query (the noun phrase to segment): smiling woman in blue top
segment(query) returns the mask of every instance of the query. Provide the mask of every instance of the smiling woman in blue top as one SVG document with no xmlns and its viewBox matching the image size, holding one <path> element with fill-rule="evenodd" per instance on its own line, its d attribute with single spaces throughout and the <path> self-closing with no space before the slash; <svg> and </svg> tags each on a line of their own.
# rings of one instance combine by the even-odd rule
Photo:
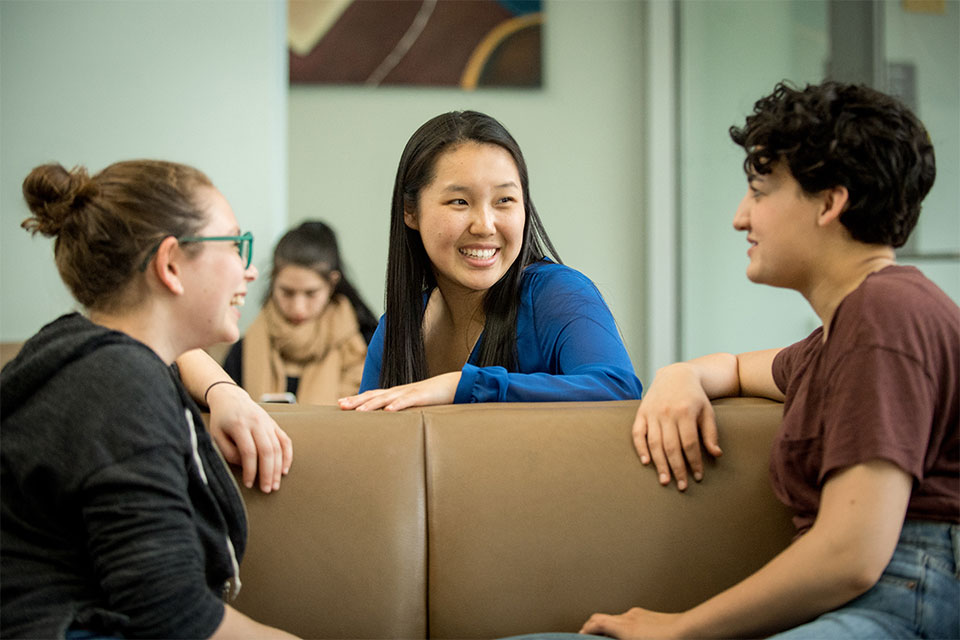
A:
<svg viewBox="0 0 960 640">
<path fill-rule="evenodd" d="M 412 406 L 453 403 L 639 399 L 641 387 L 612 316 L 598 290 L 587 277 L 561 263 L 531 200 L 526 166 L 517 142 L 499 122 L 484 114 L 466 111 L 443 114 L 425 123 L 409 140 L 400 160 L 393 196 L 385 312 L 369 346 L 359 395 L 340 399 L 341 409 L 398 410 Z"/>
</svg>

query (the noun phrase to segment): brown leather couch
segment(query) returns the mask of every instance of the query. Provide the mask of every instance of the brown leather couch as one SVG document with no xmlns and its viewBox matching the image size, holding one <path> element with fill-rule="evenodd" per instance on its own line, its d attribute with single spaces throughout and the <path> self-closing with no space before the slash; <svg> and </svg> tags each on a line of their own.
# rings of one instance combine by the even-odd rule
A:
<svg viewBox="0 0 960 640">
<path fill-rule="evenodd" d="M 240 572 L 244 587 L 234 606 L 260 621 L 309 638 L 492 638 L 537 631 L 576 631 L 593 611 L 621 612 L 635 605 L 672 612 L 692 605 L 746 577 L 790 543 L 793 533 L 789 515 L 771 493 L 767 475 L 768 449 L 782 412 L 781 404 L 757 399 L 728 399 L 715 402 L 724 456 L 708 462 L 704 480 L 682 493 L 658 485 L 654 469 L 640 465 L 629 435 L 638 402 L 458 405 L 384 413 L 341 412 L 335 407 L 270 405 L 270 410 L 295 443 L 295 461 L 279 492 L 268 495 L 244 489 L 250 520 L 249 542 Z"/>
</svg>

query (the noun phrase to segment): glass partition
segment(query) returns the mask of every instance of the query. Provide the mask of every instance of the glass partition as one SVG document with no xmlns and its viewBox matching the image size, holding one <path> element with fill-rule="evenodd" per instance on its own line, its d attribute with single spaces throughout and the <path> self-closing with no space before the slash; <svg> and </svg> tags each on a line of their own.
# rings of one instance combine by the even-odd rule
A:
<svg viewBox="0 0 960 640">
<path fill-rule="evenodd" d="M 785 0 L 771 3 L 751 0 L 686 0 L 678 3 L 679 71 L 679 210 L 681 358 L 688 358 L 722 349 L 740 351 L 782 346 L 800 339 L 819 325 L 819 320 L 797 293 L 751 284 L 744 275 L 747 263 L 745 234 L 732 230 L 732 217 L 747 185 L 741 168 L 743 152 L 730 141 L 727 131 L 732 124 L 741 124 L 757 98 L 770 92 L 776 82 L 786 79 L 800 85 L 822 81 L 831 67 L 831 44 L 831 22 L 838 7 L 849 9 L 853 0 Z M 960 300 L 960 217 L 958 213 L 960 174 L 960 49 L 958 43 L 960 3 L 910 0 L 867 1 L 860 4 L 874 16 L 884 89 L 904 97 L 928 127 L 937 151 L 938 178 L 926 202 L 915 236 L 898 261 L 916 265 L 956 300 Z M 866 24 L 848 24 L 846 34 L 868 28 Z"/>
</svg>

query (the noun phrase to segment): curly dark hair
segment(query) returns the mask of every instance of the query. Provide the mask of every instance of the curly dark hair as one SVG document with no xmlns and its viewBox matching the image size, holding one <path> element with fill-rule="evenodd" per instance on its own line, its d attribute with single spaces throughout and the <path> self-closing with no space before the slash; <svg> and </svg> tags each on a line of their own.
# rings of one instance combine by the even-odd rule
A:
<svg viewBox="0 0 960 640">
<path fill-rule="evenodd" d="M 768 174 L 781 159 L 805 192 L 812 194 L 836 186 L 845 186 L 849 193 L 849 204 L 839 219 L 857 241 L 901 247 L 917 223 L 922 201 L 933 185 L 936 173 L 934 150 L 928 133 L 917 117 L 898 100 L 865 86 L 828 81 L 799 90 L 784 82 L 778 83 L 771 94 L 758 100 L 743 127 L 730 127 L 730 137 L 748 153 L 743 167 L 747 173 Z"/>
</svg>

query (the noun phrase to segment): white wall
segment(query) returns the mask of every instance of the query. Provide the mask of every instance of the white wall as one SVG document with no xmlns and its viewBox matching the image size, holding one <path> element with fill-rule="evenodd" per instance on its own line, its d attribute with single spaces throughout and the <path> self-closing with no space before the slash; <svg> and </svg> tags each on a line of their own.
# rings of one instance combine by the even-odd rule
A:
<svg viewBox="0 0 960 640">
<path fill-rule="evenodd" d="M 286 98 L 285 3 L 217 0 L 115 2 L 111 0 L 0 0 L 0 341 L 20 341 L 74 305 L 53 266 L 52 241 L 39 236 L 32 239 L 18 225 L 28 214 L 19 185 L 33 166 L 54 160 L 68 167 L 81 163 L 93 172 L 121 158 L 155 157 L 189 163 L 206 172 L 230 201 L 243 227 L 256 233 L 255 263 L 263 269 L 271 239 L 286 226 Z"/>
<path fill-rule="evenodd" d="M 499 118 L 519 142 L 529 167 L 532 198 L 555 245 L 565 263 L 586 273 L 597 284 L 616 317 L 636 368 L 643 369 L 643 274 L 642 147 L 643 3 L 618 0 L 566 0 L 545 2 L 544 88 L 535 90 L 482 90 L 471 93 L 453 89 L 430 88 L 295 86 L 291 88 L 289 122 L 290 224 L 311 216 L 325 219 L 335 227 L 353 280 L 373 308 L 382 312 L 391 195 L 398 159 L 408 138 L 426 119 L 453 109 L 475 109 Z"/>
</svg>

